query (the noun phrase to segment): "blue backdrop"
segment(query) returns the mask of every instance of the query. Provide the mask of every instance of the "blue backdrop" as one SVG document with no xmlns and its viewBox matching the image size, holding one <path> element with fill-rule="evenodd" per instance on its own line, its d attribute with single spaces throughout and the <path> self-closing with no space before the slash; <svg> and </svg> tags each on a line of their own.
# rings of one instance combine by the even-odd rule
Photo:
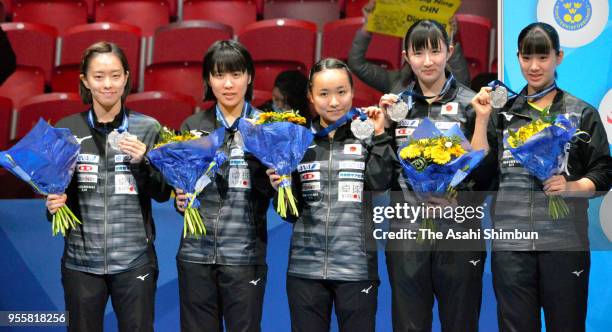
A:
<svg viewBox="0 0 612 332">
<path fill-rule="evenodd" d="M 40 200 L 0 200 L 0 257 L 2 264 L 0 275 L 0 311 L 17 310 L 63 310 L 64 304 L 60 276 L 60 259 L 63 248 L 62 237 L 51 237 L 49 224 L 44 217 L 44 202 Z M 160 272 L 156 302 L 156 331 L 179 331 L 178 291 L 175 258 L 181 233 L 182 218 L 175 212 L 171 202 L 153 205 L 157 229 L 156 247 L 159 259 Z M 285 290 L 285 275 L 288 257 L 288 249 L 291 226 L 281 222 L 273 212 L 269 211 L 268 279 L 262 327 L 264 332 L 290 331 L 289 313 Z M 612 323 L 612 283 L 612 253 L 592 252 L 592 267 L 590 277 L 590 288 L 587 331 L 608 332 Z M 390 292 L 384 260 L 384 256 L 381 251 L 379 266 L 381 281 L 378 302 L 377 331 L 391 331 L 391 303 Z M 480 325 L 482 331 L 496 331 L 496 309 L 488 258 L 483 280 L 484 286 Z M 597 223 L 598 209 L 591 209 L 591 239 L 596 238 L 606 242 Z M 109 303 L 105 323 L 106 331 L 116 331 L 116 321 Z M 19 328 L 14 331 L 40 331 L 40 328 L 25 329 Z M 434 331 L 440 331 L 438 319 L 434 323 Z M 333 331 L 337 331 L 334 321 Z M 1 327 L 2 331 L 11 330 Z M 63 330 L 57 328 L 47 330 Z"/>
</svg>

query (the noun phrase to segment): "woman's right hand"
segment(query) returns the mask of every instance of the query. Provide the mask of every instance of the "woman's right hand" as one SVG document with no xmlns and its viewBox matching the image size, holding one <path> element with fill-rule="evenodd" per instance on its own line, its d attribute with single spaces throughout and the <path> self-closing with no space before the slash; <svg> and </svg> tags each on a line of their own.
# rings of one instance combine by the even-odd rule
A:
<svg viewBox="0 0 612 332">
<path fill-rule="evenodd" d="M 384 110 L 385 110 L 390 106 L 395 104 L 399 101 L 399 97 L 397 95 L 393 94 L 385 94 L 380 98 L 379 103 L 379 107 Z"/>
<path fill-rule="evenodd" d="M 57 195 L 59 194 L 49 194 L 47 197 L 46 202 L 46 206 L 48 210 L 52 215 L 56 213 L 58 209 L 65 205 L 65 203 L 67 199 L 67 195 L 65 194 Z"/>
<path fill-rule="evenodd" d="M 478 93 L 472 98 L 471 104 L 475 112 L 477 117 L 481 117 L 488 118 L 492 112 L 491 98 L 490 95 L 492 88 L 490 87 L 482 87 Z"/>
<path fill-rule="evenodd" d="M 187 197 L 183 190 L 181 189 L 175 189 L 175 200 L 177 209 L 181 212 L 185 212 L 187 203 Z"/>
<path fill-rule="evenodd" d="M 273 188 L 277 191 L 281 181 L 281 176 L 276 173 L 275 169 L 268 169 L 267 168 L 266 173 L 269 177 L 270 183 Z"/>
</svg>

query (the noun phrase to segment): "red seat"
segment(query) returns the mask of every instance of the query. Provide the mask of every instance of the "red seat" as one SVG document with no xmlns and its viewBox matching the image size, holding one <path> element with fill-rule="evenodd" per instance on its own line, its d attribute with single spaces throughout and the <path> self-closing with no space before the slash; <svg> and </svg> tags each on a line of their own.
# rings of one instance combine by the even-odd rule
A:
<svg viewBox="0 0 612 332">
<path fill-rule="evenodd" d="M 87 5 L 85 1 L 75 0 L 57 0 L 53 1 L 45 0 L 14 0 L 12 8 L 14 22 L 30 22 L 50 25 L 56 28 L 60 37 L 69 28 L 76 25 L 87 23 Z"/>
<path fill-rule="evenodd" d="M 314 62 L 316 43 L 316 25 L 311 22 L 288 19 L 279 19 L 277 20 L 267 20 L 253 23 L 245 27 L 238 35 L 238 39 L 250 52 L 255 63 L 256 71 L 254 86 L 257 89 L 268 91 L 272 90 L 276 76 L 281 72 L 287 70 L 301 70 L 305 75 Z"/>
<path fill-rule="evenodd" d="M 371 0 L 346 0 L 345 3 L 344 9 L 345 17 L 349 18 L 352 17 L 363 17 L 363 15 L 362 8 Z"/>
<path fill-rule="evenodd" d="M 325 25 L 323 32 L 322 40 L 321 57 L 334 57 L 346 61 L 356 32 L 363 26 L 364 21 L 363 17 L 354 17 L 331 22 Z M 367 60 L 378 64 L 389 69 L 398 69 L 401 63 L 402 43 L 401 38 L 374 33 L 366 55 Z"/>
<path fill-rule="evenodd" d="M 95 21 L 100 22 L 111 22 L 128 24 L 140 27 L 144 36 L 148 37 L 153 35 L 158 27 L 168 24 L 170 19 L 170 11 L 168 1 L 164 0 L 97 0 L 95 10 Z"/>
<path fill-rule="evenodd" d="M 83 103 L 79 95 L 75 93 L 50 93 L 31 97 L 23 101 L 17 110 L 17 125 L 16 136 L 18 139 L 24 136 L 38 121 L 41 117 L 49 122 L 53 125 L 61 119 L 67 116 L 84 111 L 88 108 Z"/>
<path fill-rule="evenodd" d="M 471 78 L 474 78 L 477 74 L 489 71 L 490 34 L 491 28 L 491 21 L 487 18 L 475 15 L 463 14 L 457 14 L 456 17 L 458 25 L 459 35 L 459 40 L 462 45 L 464 56 L 468 62 Z"/>
<path fill-rule="evenodd" d="M 354 91 L 354 95 L 353 102 L 354 106 L 359 107 L 378 105 L 379 100 L 382 95 L 381 92 L 371 87 L 364 82 L 359 79 L 356 75 L 353 75 Z"/>
<path fill-rule="evenodd" d="M 20 105 L 22 100 L 32 96 L 44 93 L 44 72 L 38 67 L 18 66 L 14 73 L 0 86 L 0 95 L 11 99 L 16 107 Z"/>
<path fill-rule="evenodd" d="M 53 91 L 60 92 L 78 92 L 79 80 L 79 68 L 83 51 L 92 44 L 99 41 L 104 40 L 116 43 L 123 49 L 131 69 L 130 74 L 132 77 L 132 87 L 135 91 L 138 85 L 141 47 L 141 36 L 140 29 L 136 27 L 123 24 L 111 23 L 93 23 L 73 27 L 67 30 L 62 42 L 61 53 L 60 66 L 56 68 L 51 84 Z"/>
<path fill-rule="evenodd" d="M 126 107 L 132 110 L 152 117 L 158 120 L 164 126 L 175 129 L 179 129 L 183 121 L 188 117 L 194 113 L 196 102 L 191 96 L 165 91 L 150 91 L 148 92 L 139 93 L 129 95 L 126 101 Z"/>
<path fill-rule="evenodd" d="M 3 21 L 4 21 L 6 17 L 10 17 L 12 15 L 11 6 L 11 0 L 0 0 L 0 20 Z"/>
<path fill-rule="evenodd" d="M 218 40 L 222 40 L 231 39 L 233 35 L 231 27 L 220 23 L 209 21 L 184 21 L 182 22 L 170 24 L 159 28 L 155 33 L 153 47 L 153 63 L 186 62 L 201 62 L 205 53 L 212 44 Z"/>
<path fill-rule="evenodd" d="M 255 107 L 259 108 L 260 107 L 272 99 L 272 92 L 270 91 L 258 90 L 253 90 L 253 97 L 251 101 L 251 104 Z"/>
<path fill-rule="evenodd" d="M 303 0 L 299 1 L 291 0 L 266 0 L 263 10 L 263 18 L 265 19 L 286 18 L 311 21 L 317 24 L 320 29 L 327 23 L 339 19 L 340 17 L 341 8 L 338 2 L 333 0 Z"/>
<path fill-rule="evenodd" d="M 166 91 L 179 93 L 191 96 L 198 102 L 202 100 L 204 95 L 204 82 L 202 78 L 202 66 L 201 62 L 186 62 L 182 63 L 167 63 L 155 64 L 148 66 L 145 72 L 145 78 L 144 91 Z"/>
<path fill-rule="evenodd" d="M 257 10 L 255 1 L 245 0 L 185 0 L 183 7 L 183 20 L 207 20 L 219 22 L 231 26 L 236 34 L 245 26 L 256 21 L 257 17 Z"/>
<path fill-rule="evenodd" d="M 11 99 L 4 97 L 0 97 L 0 150 L 5 150 L 9 148 L 10 136 L 11 121 L 13 106 Z"/>
<path fill-rule="evenodd" d="M 50 82 L 53 69 L 56 47 L 57 30 L 51 26 L 33 23 L 18 22 L 20 23 L 5 23 L 1 24 L 2 28 L 7 34 L 12 47 L 15 52 L 18 65 L 37 67 L 43 70 L 46 82 Z M 36 45 L 36 51 L 32 50 L 32 45 Z"/>
</svg>

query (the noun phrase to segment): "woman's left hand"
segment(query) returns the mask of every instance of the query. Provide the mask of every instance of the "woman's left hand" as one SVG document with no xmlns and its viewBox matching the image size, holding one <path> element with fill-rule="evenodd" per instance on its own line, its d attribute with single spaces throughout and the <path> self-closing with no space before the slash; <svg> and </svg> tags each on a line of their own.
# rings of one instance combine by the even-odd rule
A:
<svg viewBox="0 0 612 332">
<path fill-rule="evenodd" d="M 362 108 L 362 110 L 374 123 L 375 127 L 375 131 L 374 135 L 377 136 L 383 134 L 385 130 L 385 113 L 379 107 L 371 106 L 366 108 Z"/>
<path fill-rule="evenodd" d="M 135 164 L 140 163 L 143 159 L 146 152 L 146 145 L 142 142 L 138 140 L 134 135 L 133 137 L 124 139 L 118 142 L 119 150 L 131 156 L 130 163 Z"/>
<path fill-rule="evenodd" d="M 563 175 L 553 175 L 545 181 L 543 183 L 544 186 L 543 189 L 547 195 L 559 195 L 567 191 L 568 191 L 568 183 Z"/>
</svg>

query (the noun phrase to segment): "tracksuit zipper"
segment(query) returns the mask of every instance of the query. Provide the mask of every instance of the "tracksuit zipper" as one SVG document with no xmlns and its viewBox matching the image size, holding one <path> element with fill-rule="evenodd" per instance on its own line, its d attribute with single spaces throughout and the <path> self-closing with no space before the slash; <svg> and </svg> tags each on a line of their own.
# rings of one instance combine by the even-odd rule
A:
<svg viewBox="0 0 612 332">
<path fill-rule="evenodd" d="M 105 180 L 104 189 L 104 273 L 106 274 L 108 273 L 107 254 L 107 209 L 108 201 L 107 203 L 108 168 L 108 134 L 105 134 L 104 163 L 105 161 L 105 173 L 104 182 Z"/>
<path fill-rule="evenodd" d="M 325 250 L 324 273 L 324 279 L 327 279 L 328 261 L 328 236 L 329 220 L 331 209 L 331 197 L 332 167 L 333 141 L 333 137 L 329 140 L 330 147 L 329 151 L 328 170 L 328 208 L 326 220 L 325 231 Z"/>
<path fill-rule="evenodd" d="M 218 223 L 223 204 L 223 198 L 221 197 L 217 216 L 215 220 L 214 227 L 214 253 L 213 264 L 216 264 L 217 258 L 217 235 Z"/>
</svg>

